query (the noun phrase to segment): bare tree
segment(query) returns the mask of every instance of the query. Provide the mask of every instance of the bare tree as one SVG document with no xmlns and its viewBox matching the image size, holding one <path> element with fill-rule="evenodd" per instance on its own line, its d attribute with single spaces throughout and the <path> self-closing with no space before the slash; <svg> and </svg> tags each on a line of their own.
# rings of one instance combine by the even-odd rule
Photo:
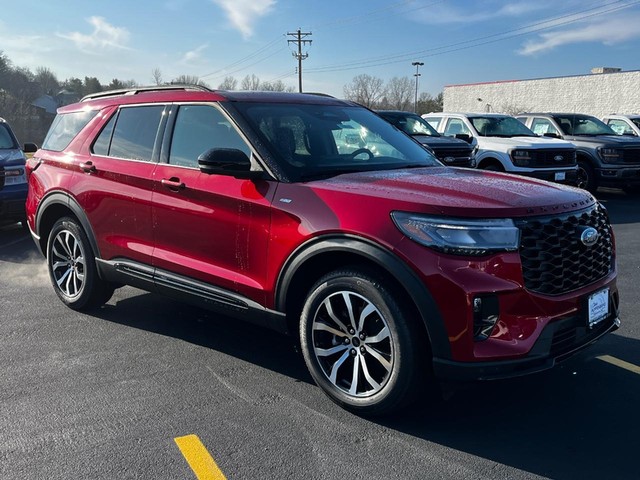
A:
<svg viewBox="0 0 640 480">
<path fill-rule="evenodd" d="M 254 74 L 248 75 L 244 77 L 241 83 L 241 90 L 250 90 L 255 91 L 260 89 L 260 81 L 258 77 Z"/>
<path fill-rule="evenodd" d="M 385 97 L 386 101 L 384 105 L 382 105 L 383 108 L 407 111 L 412 110 L 412 106 L 415 89 L 414 84 L 409 77 L 395 77 L 388 81 L 385 89 L 386 93 Z"/>
<path fill-rule="evenodd" d="M 236 90 L 238 83 L 237 79 L 236 79 L 232 76 L 226 76 L 223 80 L 218 86 L 218 89 L 223 90 Z"/>
<path fill-rule="evenodd" d="M 346 99 L 351 100 L 371 108 L 375 108 L 377 104 L 384 94 L 383 80 L 379 78 L 371 76 L 367 74 L 362 74 L 355 77 L 350 84 L 345 86 L 343 90 Z"/>
<path fill-rule="evenodd" d="M 163 82 L 162 73 L 160 69 L 159 68 L 155 68 L 152 72 L 152 80 L 155 84 L 156 85 L 161 85 Z"/>
<path fill-rule="evenodd" d="M 198 85 L 203 86 L 209 88 L 207 83 L 199 79 L 199 77 L 190 75 L 180 75 L 171 81 L 171 83 L 189 85 Z"/>
<path fill-rule="evenodd" d="M 287 87 L 282 80 L 278 80 L 271 82 L 264 82 L 260 84 L 260 89 L 264 91 L 290 92 L 296 91 L 291 87 Z"/>
<path fill-rule="evenodd" d="M 422 92 L 419 97 L 418 102 L 417 109 L 417 113 L 420 114 L 435 112 L 443 112 L 443 92 L 440 93 L 434 97 L 426 92 Z"/>
<path fill-rule="evenodd" d="M 56 76 L 49 68 L 45 67 L 37 67 L 35 71 L 34 81 L 40 84 L 43 93 L 49 95 L 55 95 L 60 89 L 60 84 Z"/>
</svg>

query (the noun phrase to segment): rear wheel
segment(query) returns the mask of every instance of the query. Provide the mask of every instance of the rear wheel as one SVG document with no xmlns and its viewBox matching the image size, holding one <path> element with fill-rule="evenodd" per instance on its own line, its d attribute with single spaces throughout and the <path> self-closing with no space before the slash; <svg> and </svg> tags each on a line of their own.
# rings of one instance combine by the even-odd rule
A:
<svg viewBox="0 0 640 480">
<path fill-rule="evenodd" d="M 97 307 L 107 302 L 113 294 L 115 286 L 99 278 L 95 262 L 95 257 L 85 233 L 82 228 L 74 218 L 66 217 L 57 221 L 54 225 L 49 236 L 47 246 L 47 264 L 51 282 L 58 297 L 69 307 L 76 310 L 81 310 Z"/>
<path fill-rule="evenodd" d="M 320 279 L 312 288 L 305 302 L 301 317 L 300 332 L 302 351 L 309 370 L 315 381 L 332 400 L 347 409 L 359 414 L 378 415 L 396 410 L 414 399 L 427 376 L 426 362 L 422 359 L 429 346 L 419 344 L 417 339 L 422 338 L 392 294 L 392 290 L 385 282 L 362 270 L 353 268 L 333 272 Z"/>
</svg>

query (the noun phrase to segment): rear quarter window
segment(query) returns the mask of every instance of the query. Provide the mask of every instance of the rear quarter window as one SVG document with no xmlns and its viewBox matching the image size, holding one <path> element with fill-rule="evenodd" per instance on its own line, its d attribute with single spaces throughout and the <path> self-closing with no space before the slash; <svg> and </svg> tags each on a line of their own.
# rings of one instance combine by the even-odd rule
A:
<svg viewBox="0 0 640 480">
<path fill-rule="evenodd" d="M 84 111 L 59 114 L 55 118 L 43 143 L 42 148 L 46 150 L 57 151 L 63 151 L 83 128 L 97 115 L 98 110 L 92 111 Z"/>
</svg>

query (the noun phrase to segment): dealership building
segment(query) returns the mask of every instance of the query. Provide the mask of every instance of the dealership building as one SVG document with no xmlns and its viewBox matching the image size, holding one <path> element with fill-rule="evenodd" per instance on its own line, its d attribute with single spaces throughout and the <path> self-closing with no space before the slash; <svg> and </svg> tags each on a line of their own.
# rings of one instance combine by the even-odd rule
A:
<svg viewBox="0 0 640 480">
<path fill-rule="evenodd" d="M 445 112 L 499 112 L 511 114 L 522 112 L 570 112 L 590 114 L 599 117 L 608 114 L 625 114 L 640 113 L 640 70 L 630 71 L 622 71 L 617 68 L 600 67 L 592 69 L 591 74 L 521 80 L 511 80 L 459 85 L 444 86 L 443 99 Z"/>
</svg>

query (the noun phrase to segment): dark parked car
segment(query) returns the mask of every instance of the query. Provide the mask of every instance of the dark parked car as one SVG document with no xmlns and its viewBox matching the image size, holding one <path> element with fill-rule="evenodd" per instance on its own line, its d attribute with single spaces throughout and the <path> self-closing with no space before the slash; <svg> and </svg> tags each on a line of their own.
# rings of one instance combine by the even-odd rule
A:
<svg viewBox="0 0 640 480">
<path fill-rule="evenodd" d="M 3 225 L 25 221 L 25 203 L 27 195 L 27 180 L 25 172 L 25 157 L 24 152 L 33 153 L 38 147 L 31 143 L 26 143 L 23 151 L 9 125 L 4 119 L 0 117 L 0 225 Z"/>
<path fill-rule="evenodd" d="M 594 116 L 570 113 L 525 113 L 516 117 L 537 134 L 566 140 L 574 144 L 577 150 L 578 174 L 578 185 L 592 192 L 596 191 L 599 186 L 605 186 L 622 188 L 627 191 L 637 191 L 640 186 L 640 140 L 634 137 L 617 135 L 610 127 Z"/>
<path fill-rule="evenodd" d="M 605 209 L 588 192 L 543 181 L 491 172 L 445 167 L 415 141 L 369 110 L 354 103 L 317 95 L 253 92 L 216 92 L 204 88 L 171 86 L 101 93 L 60 109 L 41 149 L 26 163 L 29 177 L 28 223 L 37 245 L 45 255 L 53 288 L 63 304 L 78 310 L 97 308 L 109 300 L 115 288 L 127 284 L 214 309 L 230 319 L 242 319 L 297 335 L 311 376 L 333 401 L 360 414 L 378 414 L 398 409 L 409 402 L 422 400 L 440 379 L 490 379 L 543 371 L 619 326 L 613 232 Z"/>
<path fill-rule="evenodd" d="M 474 147 L 470 145 L 470 142 L 459 138 L 442 136 L 420 116 L 414 113 L 402 111 L 382 110 L 376 112 L 382 117 L 391 123 L 395 126 L 432 150 L 436 157 L 448 166 L 461 167 L 476 167 Z"/>
</svg>

